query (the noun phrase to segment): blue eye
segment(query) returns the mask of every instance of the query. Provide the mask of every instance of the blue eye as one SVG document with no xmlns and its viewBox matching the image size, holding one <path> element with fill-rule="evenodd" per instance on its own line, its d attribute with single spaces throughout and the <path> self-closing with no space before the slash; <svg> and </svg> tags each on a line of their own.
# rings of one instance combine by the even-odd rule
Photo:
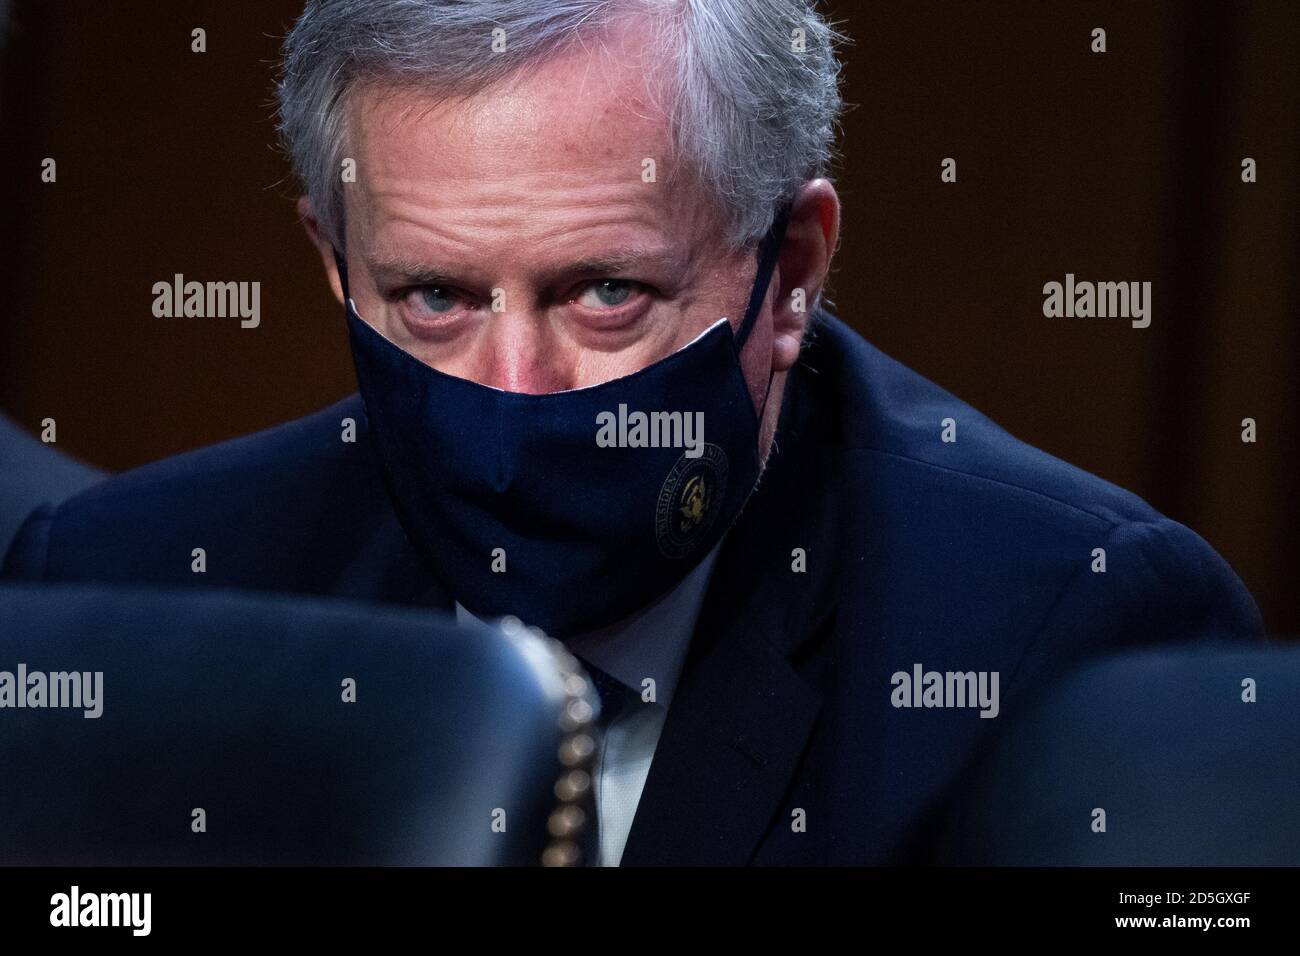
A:
<svg viewBox="0 0 1300 956">
<path fill-rule="evenodd" d="M 634 293 L 638 284 L 629 280 L 611 279 L 605 279 L 590 283 L 576 299 L 583 306 L 595 309 L 616 307 L 627 301 Z"/>
<path fill-rule="evenodd" d="M 432 286 L 424 286 L 419 291 L 422 304 L 431 311 L 438 312 L 446 312 L 453 308 L 457 300 L 455 295 L 444 287 Z"/>
</svg>

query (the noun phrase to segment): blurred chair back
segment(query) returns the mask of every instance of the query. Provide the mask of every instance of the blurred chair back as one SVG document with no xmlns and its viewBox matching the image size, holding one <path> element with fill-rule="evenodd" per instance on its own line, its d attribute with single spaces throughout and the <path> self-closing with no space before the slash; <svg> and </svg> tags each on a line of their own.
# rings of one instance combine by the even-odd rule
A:
<svg viewBox="0 0 1300 956">
<path fill-rule="evenodd" d="M 939 863 L 987 865 L 1218 866 L 1300 864 L 1300 649 L 1213 645 L 1132 653 L 1098 662 L 1068 677 L 1002 732 L 993 751 L 962 780 L 933 846 L 934 858 Z"/>
<path fill-rule="evenodd" d="M 459 625 L 431 612 L 233 593 L 130 592 L 104 588 L 0 586 L 0 683 L 35 703 L 33 675 L 103 674 L 98 699 L 67 708 L 17 706 L 11 692 L 0 712 L 0 865 L 415 864 L 537 864 L 554 846 L 546 824 L 557 809 L 557 780 L 568 771 L 559 758 L 574 735 L 574 688 L 584 686 L 566 675 L 568 657 L 557 643 L 525 633 Z M 57 683 L 67 701 L 78 681 L 56 676 L 46 680 L 46 704 Z M 22 667 L 27 688 L 15 686 Z"/>
</svg>

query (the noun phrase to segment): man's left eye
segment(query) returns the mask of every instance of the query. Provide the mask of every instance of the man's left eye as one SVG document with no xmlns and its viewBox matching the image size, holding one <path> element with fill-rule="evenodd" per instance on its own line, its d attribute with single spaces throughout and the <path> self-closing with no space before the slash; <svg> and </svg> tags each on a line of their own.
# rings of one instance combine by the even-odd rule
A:
<svg viewBox="0 0 1300 956">
<path fill-rule="evenodd" d="M 639 288 L 639 284 L 630 280 L 610 279 L 602 279 L 587 285 L 574 300 L 582 306 L 593 309 L 606 309 L 618 307 L 633 297 Z"/>
</svg>

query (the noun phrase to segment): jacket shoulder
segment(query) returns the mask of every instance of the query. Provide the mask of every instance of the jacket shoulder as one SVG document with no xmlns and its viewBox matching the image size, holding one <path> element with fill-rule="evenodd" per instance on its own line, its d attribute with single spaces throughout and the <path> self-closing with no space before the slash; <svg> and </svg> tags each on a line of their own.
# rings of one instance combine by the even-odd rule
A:
<svg viewBox="0 0 1300 956">
<path fill-rule="evenodd" d="M 830 377 L 839 393 L 832 397 L 842 410 L 841 439 L 845 453 L 890 459 L 890 467 L 905 471 L 921 488 L 930 480 L 946 488 L 959 478 L 970 497 L 1035 497 L 1077 517 L 1110 526 L 1127 521 L 1158 521 L 1162 516 L 1138 496 L 1017 439 L 972 406 L 880 351 L 834 316 L 819 316 L 815 360 L 833 367 Z"/>
<path fill-rule="evenodd" d="M 238 585 L 246 581 L 275 581 L 288 561 L 307 568 L 322 557 L 321 545 L 331 535 L 346 541 L 349 530 L 382 506 L 382 482 L 375 476 L 360 397 L 355 395 L 316 413 L 257 433 L 151 463 L 114 477 L 57 505 L 37 509 L 16 537 L 5 566 L 6 576 L 48 580 L 77 579 L 193 583 L 195 550 L 201 548 L 211 583 Z M 343 431 L 345 418 L 356 421 L 356 441 L 344 441 Z"/>
<path fill-rule="evenodd" d="M 900 582 L 899 588 L 872 591 L 884 617 L 918 635 L 966 634 L 972 623 L 1024 637 L 1070 618 L 1091 623 L 1093 631 L 1112 634 L 1116 643 L 1158 634 L 1214 632 L 1247 637 L 1262 630 L 1257 607 L 1232 569 L 1204 539 L 1131 493 L 1018 440 L 974 408 L 879 351 L 834 318 L 823 321 L 808 360 L 822 373 L 818 406 L 836 417 L 832 432 L 843 464 L 846 519 L 855 560 L 877 577 Z"/>
</svg>

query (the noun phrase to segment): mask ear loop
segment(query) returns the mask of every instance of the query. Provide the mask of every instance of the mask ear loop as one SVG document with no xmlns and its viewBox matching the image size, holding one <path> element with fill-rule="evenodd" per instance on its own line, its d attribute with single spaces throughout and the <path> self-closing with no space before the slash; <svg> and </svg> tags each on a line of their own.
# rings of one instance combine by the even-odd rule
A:
<svg viewBox="0 0 1300 956">
<path fill-rule="evenodd" d="M 769 373 L 769 380 L 766 387 L 762 404 L 758 413 L 758 418 L 760 430 L 764 419 L 765 412 L 774 378 L 774 371 Z"/>
<path fill-rule="evenodd" d="M 340 251 L 338 245 L 331 243 L 331 247 L 340 281 L 341 288 L 343 293 L 345 310 L 347 306 L 347 302 L 350 297 L 349 292 L 348 271 L 345 257 Z M 346 227 L 346 218 L 340 210 L 337 235 L 340 240 L 344 239 Z"/>
<path fill-rule="evenodd" d="M 756 323 L 759 311 L 766 296 L 783 242 L 788 222 L 791 204 L 787 202 L 780 207 L 768 232 L 764 238 L 755 280 L 745 314 L 735 337 L 735 348 L 738 359 Z M 775 373 L 771 371 L 757 420 L 761 428 Z"/>
<path fill-rule="evenodd" d="M 345 259 L 336 246 L 332 246 L 333 253 L 345 302 L 345 307 L 349 296 L 349 290 L 347 266 Z"/>
<path fill-rule="evenodd" d="M 744 317 L 736 334 L 735 345 L 737 355 L 742 351 L 755 324 L 769 285 L 785 235 L 791 205 L 787 203 L 779 209 L 769 230 L 765 236 L 754 283 Z"/>
</svg>

